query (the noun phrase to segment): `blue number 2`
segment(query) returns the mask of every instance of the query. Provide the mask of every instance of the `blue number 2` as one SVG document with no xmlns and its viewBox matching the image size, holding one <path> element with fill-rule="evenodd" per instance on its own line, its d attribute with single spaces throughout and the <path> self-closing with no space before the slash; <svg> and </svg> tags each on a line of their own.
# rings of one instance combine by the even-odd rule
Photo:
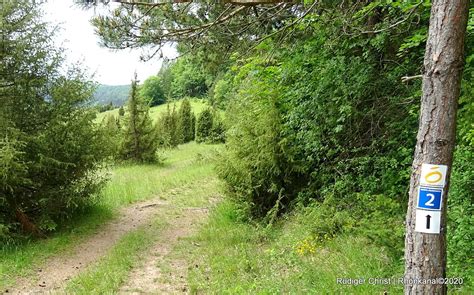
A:
<svg viewBox="0 0 474 295">
<path fill-rule="evenodd" d="M 436 188 L 434 188 L 420 187 L 419 191 L 417 207 L 421 209 L 436 210 L 440 210 L 441 208 L 442 193 L 442 189 Z"/>
</svg>

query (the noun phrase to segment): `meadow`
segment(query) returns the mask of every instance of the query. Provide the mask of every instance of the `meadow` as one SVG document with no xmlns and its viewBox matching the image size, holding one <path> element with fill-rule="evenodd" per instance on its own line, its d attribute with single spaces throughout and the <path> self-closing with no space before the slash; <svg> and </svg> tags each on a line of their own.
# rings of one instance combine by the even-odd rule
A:
<svg viewBox="0 0 474 295">
<path fill-rule="evenodd" d="M 197 206 L 202 204 L 207 192 L 216 191 L 217 182 L 213 169 L 213 161 L 220 148 L 220 145 L 199 145 L 195 143 L 191 143 L 172 150 L 166 150 L 161 153 L 165 163 L 154 165 L 128 165 L 111 167 L 108 171 L 110 180 L 93 203 L 64 224 L 58 231 L 46 239 L 34 240 L 25 240 L 24 242 L 4 245 L 0 248 L 0 290 L 13 285 L 17 277 L 28 277 L 50 257 L 60 255 L 67 254 L 74 246 L 99 231 L 104 224 L 117 218 L 119 209 L 125 206 L 157 196 L 163 199 L 168 199 L 175 205 Z M 134 238 L 123 237 L 125 242 L 119 242 L 119 244 L 130 242 L 137 243 L 143 247 L 145 238 L 143 232 L 130 233 Z"/>
<path fill-rule="evenodd" d="M 177 101 L 164 104 L 153 107 L 150 108 L 149 113 L 154 122 L 164 113 L 167 111 L 168 105 L 172 111 L 174 105 L 177 111 L 179 109 L 183 100 L 177 100 Z M 192 110 L 197 117 L 208 105 L 208 102 L 203 99 L 192 98 L 190 99 Z M 97 114 L 96 122 L 102 122 L 108 115 L 112 115 L 118 118 L 119 112 L 119 108 L 103 112 Z"/>
<path fill-rule="evenodd" d="M 369 284 L 369 278 L 401 278 L 403 273 L 403 262 L 390 254 L 390 250 L 371 241 L 364 235 L 346 234 L 314 240 L 314 224 L 322 221 L 310 219 L 314 212 L 301 209 L 285 215 L 270 226 L 257 222 L 248 222 L 238 205 L 224 197 L 224 191 L 217 177 L 214 166 L 223 149 L 222 145 L 197 144 L 192 142 L 171 150 L 162 151 L 163 163 L 158 165 L 120 165 L 112 167 L 108 170 L 110 181 L 92 205 L 64 225 L 61 230 L 44 240 L 31 240 L 22 244 L 2 246 L 0 260 L 0 289 L 5 290 L 12 286 L 17 278 L 29 278 L 49 259 L 70 253 L 75 246 L 101 231 L 104 225 L 118 218 L 119 210 L 146 200 L 155 199 L 168 202 L 173 205 L 151 219 L 149 223 L 138 227 L 122 236 L 99 260 L 70 280 L 65 287 L 66 292 L 77 294 L 95 294 L 114 293 L 120 291 L 134 269 L 139 268 L 150 259 L 149 249 L 165 241 L 160 241 L 163 231 L 170 226 L 182 208 L 207 206 L 212 199 L 209 218 L 204 220 L 195 234 L 178 240 L 165 259 L 154 267 L 170 273 L 175 271 L 175 261 L 184 261 L 187 269 L 186 282 L 186 292 L 193 294 L 275 294 L 286 293 L 313 294 L 321 290 L 334 294 L 339 293 L 364 294 L 382 293 L 397 294 L 403 292 L 402 284 Z M 365 279 L 363 284 L 353 285 L 338 283 L 338 279 Z M 467 286 L 463 289 L 453 289 L 458 294 L 469 294 L 472 290 Z"/>
</svg>

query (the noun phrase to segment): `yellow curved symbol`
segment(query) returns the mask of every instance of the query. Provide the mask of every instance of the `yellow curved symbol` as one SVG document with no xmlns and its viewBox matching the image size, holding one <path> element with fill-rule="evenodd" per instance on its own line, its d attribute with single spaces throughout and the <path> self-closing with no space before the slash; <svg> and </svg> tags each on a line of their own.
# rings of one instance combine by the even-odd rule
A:
<svg viewBox="0 0 474 295">
<path fill-rule="evenodd" d="M 425 176 L 425 181 L 428 183 L 433 184 L 441 181 L 443 176 L 442 177 L 442 173 L 438 171 L 434 171 L 427 173 Z M 436 169 L 440 168 L 438 166 L 430 168 L 433 170 Z"/>
</svg>

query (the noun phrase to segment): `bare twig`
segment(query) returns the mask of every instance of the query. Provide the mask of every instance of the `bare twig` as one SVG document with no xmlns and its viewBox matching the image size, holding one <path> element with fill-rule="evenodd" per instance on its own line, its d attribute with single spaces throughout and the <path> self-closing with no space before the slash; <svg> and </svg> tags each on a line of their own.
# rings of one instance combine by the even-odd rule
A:
<svg viewBox="0 0 474 295">
<path fill-rule="evenodd" d="M 420 75 L 410 76 L 405 76 L 401 78 L 402 82 L 406 82 L 414 79 L 422 78 L 423 76 L 421 73 Z"/>
<path fill-rule="evenodd" d="M 274 32 L 263 37 L 258 40 L 257 39 L 256 45 L 253 46 L 250 50 L 254 49 L 256 47 L 265 40 L 269 38 L 273 37 L 273 36 L 285 31 L 290 28 L 296 25 L 297 24 L 308 15 L 310 11 L 312 11 L 315 6 L 320 2 L 316 1 L 301 15 L 301 16 L 291 23 Z"/>
<path fill-rule="evenodd" d="M 377 30 L 365 31 L 360 32 L 363 34 L 372 34 L 379 33 L 390 30 L 391 29 L 403 23 L 409 19 L 410 19 L 411 16 L 422 3 L 423 5 L 423 1 L 421 1 L 413 7 L 405 18 L 388 26 L 388 27 Z"/>
</svg>

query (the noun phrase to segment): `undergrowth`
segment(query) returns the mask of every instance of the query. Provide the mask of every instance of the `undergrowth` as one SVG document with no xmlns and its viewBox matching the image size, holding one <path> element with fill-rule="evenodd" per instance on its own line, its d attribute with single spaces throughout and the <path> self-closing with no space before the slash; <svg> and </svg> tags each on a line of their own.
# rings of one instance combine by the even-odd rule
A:
<svg viewBox="0 0 474 295">
<path fill-rule="evenodd" d="M 193 259 L 190 264 L 189 282 L 192 294 L 318 294 L 322 292 L 329 294 L 397 294 L 403 293 L 403 286 L 398 280 L 403 277 L 403 260 L 399 258 L 401 249 L 394 249 L 384 245 L 384 241 L 370 235 L 379 227 L 385 226 L 395 238 L 401 236 L 393 219 L 384 224 L 378 223 L 376 217 L 372 228 L 362 220 L 358 227 L 356 217 L 347 212 L 342 211 L 339 216 L 328 210 L 328 206 L 324 204 L 297 209 L 281 218 L 271 227 L 256 223 L 252 224 L 246 221 L 245 211 L 231 201 L 224 201 L 214 210 L 207 225 L 181 249 L 182 253 L 191 251 Z M 455 289 L 450 287 L 451 291 L 462 294 L 470 294 L 470 286 Z M 345 284 L 343 279 L 363 280 L 362 283 Z M 390 283 L 378 281 L 374 279 L 391 279 Z M 344 222 L 338 222 L 343 215 Z M 194 247 L 195 243 L 201 246 Z"/>
</svg>

